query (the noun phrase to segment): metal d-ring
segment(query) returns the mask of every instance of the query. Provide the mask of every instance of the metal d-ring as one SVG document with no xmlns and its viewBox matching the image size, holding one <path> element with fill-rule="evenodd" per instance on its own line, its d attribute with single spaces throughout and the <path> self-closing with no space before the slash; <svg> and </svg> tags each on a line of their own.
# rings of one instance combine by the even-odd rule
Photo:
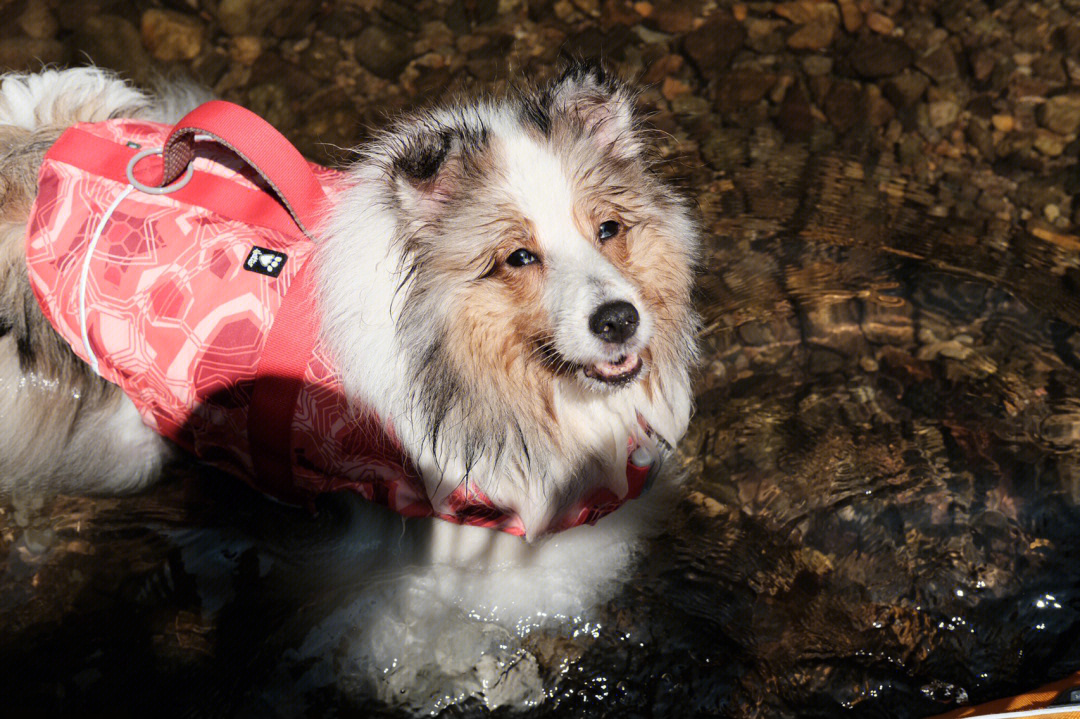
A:
<svg viewBox="0 0 1080 719">
<path fill-rule="evenodd" d="M 183 188 L 190 180 L 193 174 L 193 164 L 189 163 L 183 176 L 169 185 L 162 187 L 149 186 L 137 180 L 134 175 L 134 167 L 143 159 L 149 156 L 163 154 L 163 148 L 148 148 L 139 152 L 132 157 L 127 165 L 126 172 L 127 179 L 132 186 L 144 193 L 159 195 L 168 194 Z"/>
</svg>

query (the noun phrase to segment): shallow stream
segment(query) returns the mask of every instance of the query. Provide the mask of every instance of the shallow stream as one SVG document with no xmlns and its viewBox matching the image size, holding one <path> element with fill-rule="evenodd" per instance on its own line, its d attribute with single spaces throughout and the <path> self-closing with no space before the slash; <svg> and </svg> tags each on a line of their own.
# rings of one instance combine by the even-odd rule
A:
<svg viewBox="0 0 1080 719">
<path fill-rule="evenodd" d="M 446 644 L 388 624 L 383 651 L 400 636 L 444 659 L 463 646 L 528 677 L 487 707 L 478 694 L 390 664 L 377 691 L 358 661 L 378 649 L 349 642 L 396 576 L 367 574 L 348 560 L 357 539 L 355 504 L 326 498 L 317 517 L 273 503 L 231 480 L 185 464 L 154 490 L 131 498 L 18 498 L 0 506 L 0 700 L 4 716 L 172 716 L 197 717 L 399 716 L 394 687 L 420 688 L 414 709 L 451 716 L 606 717 L 917 718 L 1028 689 L 1080 669 L 1080 169 L 1080 8 L 1074 0 L 804 2 L 424 0 L 187 2 L 0 0 L 0 64 L 17 68 L 94 59 L 143 83 L 177 68 L 265 116 L 317 161 L 339 159 L 387 114 L 453 90 L 492 89 L 553 74 L 561 56 L 600 56 L 644 87 L 641 101 L 659 131 L 663 171 L 699 202 L 706 243 L 698 300 L 704 320 L 696 415 L 676 457 L 688 481 L 669 522 L 611 600 L 574 615 L 492 627 L 459 606 L 430 607 L 445 623 Z"/>
</svg>

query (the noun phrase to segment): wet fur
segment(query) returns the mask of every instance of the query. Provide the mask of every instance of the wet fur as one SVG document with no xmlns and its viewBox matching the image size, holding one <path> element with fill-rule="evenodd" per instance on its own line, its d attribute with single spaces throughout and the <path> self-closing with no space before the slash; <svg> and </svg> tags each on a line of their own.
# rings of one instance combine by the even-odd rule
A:
<svg viewBox="0 0 1080 719">
<path fill-rule="evenodd" d="M 594 486 L 617 483 L 628 437 L 638 431 L 637 412 L 671 444 L 683 435 L 690 413 L 689 368 L 694 358 L 696 319 L 689 301 L 698 232 L 686 203 L 655 176 L 631 91 L 595 66 L 573 66 L 558 81 L 503 99 L 464 103 L 403 118 L 363 149 L 350 174 L 357 186 L 342 195 L 322 228 L 318 262 L 324 333 L 339 362 L 346 391 L 359 408 L 389 421 L 426 480 L 436 502 L 463 482 L 474 482 L 492 499 L 519 512 L 532 536 L 541 534 L 561 509 Z M 170 121 L 201 97 L 186 87 L 154 99 L 93 68 L 4 78 L 0 90 L 0 427 L 6 446 L 0 457 L 0 491 L 41 488 L 62 491 L 133 490 L 154 479 L 168 455 L 163 442 L 140 425 L 130 402 L 81 363 L 43 319 L 28 285 L 22 254 L 26 219 L 42 154 L 68 124 L 128 116 Z M 578 307 L 586 308 L 591 303 L 624 297 L 639 307 L 648 344 L 640 350 L 647 372 L 627 388 L 592 388 L 578 376 L 581 362 L 608 350 L 585 350 Z M 563 194 L 564 203 L 530 202 L 529 178 L 520 165 L 536 162 Z M 502 260 L 520 246 L 552 260 L 535 267 L 511 268 Z M 612 218 L 628 229 L 602 243 L 595 240 L 597 224 Z"/>
<path fill-rule="evenodd" d="M 575 66 L 554 83 L 500 101 L 476 102 L 419 114 L 397 124 L 364 150 L 353 174 L 367 192 L 347 195 L 336 211 L 322 250 L 324 328 L 339 357 L 347 391 L 390 420 L 423 470 L 434 497 L 470 480 L 500 504 L 516 508 L 531 532 L 540 533 L 561 508 L 592 486 L 613 484 L 639 410 L 660 434 L 674 443 L 683 434 L 690 411 L 688 369 L 694 358 L 695 319 L 689 296 L 698 233 L 685 202 L 655 177 L 631 91 L 594 66 Z M 595 265 L 597 276 L 619 277 L 620 290 L 642 310 L 653 335 L 643 353 L 649 372 L 630 387 L 610 392 L 582 386 L 564 347 L 574 343 L 559 336 L 567 324 L 585 325 L 585 317 L 557 317 L 550 296 L 571 275 L 548 265 L 512 269 L 500 260 L 518 247 L 543 255 L 561 243 L 577 245 L 585 264 Z M 513 192 L 519 156 L 549 163 L 554 184 L 565 183 L 571 202 L 537 209 Z M 602 244 L 595 241 L 597 224 L 612 218 L 631 229 Z M 361 326 L 371 350 L 358 355 L 345 349 Z M 538 226 L 543 219 L 563 233 Z"/>
<path fill-rule="evenodd" d="M 96 376 L 73 352 L 45 319 L 32 292 L 26 272 L 24 243 L 27 216 L 36 192 L 36 179 L 44 154 L 68 125 L 125 116 L 164 120 L 177 117 L 180 108 L 196 96 L 188 87 L 157 103 L 98 69 L 48 71 L 32 76 L 11 75 L 0 77 L 0 436 L 4 437 L 0 458 L 0 494 L 53 492 L 110 493 L 139 489 L 155 479 L 172 452 L 164 441 L 138 426 L 138 414 L 119 389 Z"/>
</svg>

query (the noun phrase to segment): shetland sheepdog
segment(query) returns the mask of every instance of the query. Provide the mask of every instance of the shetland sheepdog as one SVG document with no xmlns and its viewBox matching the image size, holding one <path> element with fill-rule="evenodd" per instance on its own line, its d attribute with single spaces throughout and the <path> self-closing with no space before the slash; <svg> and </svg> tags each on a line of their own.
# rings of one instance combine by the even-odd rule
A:
<svg viewBox="0 0 1080 719">
<path fill-rule="evenodd" d="M 339 195 L 318 232 L 315 264 L 322 339 L 333 353 L 347 397 L 387 420 L 432 497 L 467 481 L 523 519 L 525 538 L 428 519 L 401 523 L 365 507 L 358 508 L 358 543 L 384 541 L 411 555 L 398 565 L 418 567 L 408 579 L 442 598 L 436 603 L 468 608 L 472 616 L 513 623 L 534 615 L 573 615 L 610 590 L 642 539 L 658 524 L 677 473 L 661 467 L 651 492 L 592 525 L 548 533 L 562 508 L 618 475 L 641 435 L 652 437 L 650 462 L 657 464 L 686 431 L 692 407 L 690 371 L 695 359 L 697 319 L 690 301 L 700 230 L 689 202 L 658 177 L 650 135 L 636 107 L 636 92 L 596 65 L 574 64 L 553 81 L 501 97 L 463 101 L 401 117 L 359 149 L 348 173 L 355 182 Z M 199 98 L 187 87 L 147 95 L 99 68 L 83 68 L 0 77 L 0 492 L 118 493 L 141 489 L 156 478 L 174 451 L 143 423 L 131 400 L 77 358 L 45 319 L 28 283 L 24 247 L 28 215 L 44 153 L 68 125 L 124 117 L 173 122 Z M 366 662 L 386 663 L 386 647 L 422 642 L 423 636 L 372 638 L 376 622 L 367 618 Z M 433 604 L 400 589 L 393 612 L 407 612 L 402 597 L 431 613 Z"/>
</svg>

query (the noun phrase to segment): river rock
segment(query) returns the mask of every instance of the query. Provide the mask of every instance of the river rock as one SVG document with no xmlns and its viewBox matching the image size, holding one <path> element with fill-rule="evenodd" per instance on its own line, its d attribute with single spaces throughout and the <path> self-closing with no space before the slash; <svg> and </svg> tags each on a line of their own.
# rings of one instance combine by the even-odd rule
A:
<svg viewBox="0 0 1080 719">
<path fill-rule="evenodd" d="M 0 40 L 0 70 L 8 70 L 22 72 L 39 70 L 44 65 L 64 63 L 65 58 L 65 46 L 60 42 L 53 39 L 41 39 L 25 37 L 11 37 Z"/>
<path fill-rule="evenodd" d="M 928 103 L 928 117 L 931 126 L 937 129 L 950 125 L 958 119 L 960 111 L 960 106 L 956 101 L 948 99 L 944 99 Z"/>
<path fill-rule="evenodd" d="M 844 27 L 847 32 L 852 34 L 858 31 L 863 24 L 864 20 L 863 14 L 854 0 L 839 0 L 838 4 L 840 11 Z"/>
<path fill-rule="evenodd" d="M 1037 117 L 1040 124 L 1053 132 L 1065 135 L 1075 133 L 1080 127 L 1080 95 L 1061 95 L 1050 98 L 1038 108 Z"/>
<path fill-rule="evenodd" d="M 289 0 L 221 0 L 217 8 L 217 18 L 223 31 L 230 35 L 261 34 L 270 23 L 292 4 Z"/>
<path fill-rule="evenodd" d="M 125 18 L 113 15 L 104 14 L 88 18 L 72 38 L 74 49 L 94 64 L 115 70 L 138 83 L 148 83 L 153 74 L 151 59 L 144 46 L 140 32 Z"/>
<path fill-rule="evenodd" d="M 741 49 L 745 36 L 745 32 L 742 26 L 726 15 L 715 15 L 699 28 L 687 34 L 683 42 L 683 50 L 703 77 L 710 80 L 721 76 L 727 68 L 735 54 Z"/>
<path fill-rule="evenodd" d="M 787 39 L 788 47 L 798 50 L 822 50 L 832 43 L 840 24 L 840 15 L 838 7 L 830 3 L 821 3 L 804 0 L 799 2 L 784 3 L 774 8 L 774 12 L 800 26 Z"/>
<path fill-rule="evenodd" d="M 919 72 L 905 71 L 887 80 L 883 87 L 883 92 L 892 104 L 899 108 L 908 108 L 921 98 L 929 84 L 928 78 Z"/>
<path fill-rule="evenodd" d="M 377 25 L 372 25 L 365 28 L 356 39 L 353 45 L 357 61 L 373 74 L 386 79 L 396 79 L 412 58 L 412 44 L 403 33 L 398 33 Z"/>
<path fill-rule="evenodd" d="M 44 0 L 30 0 L 18 18 L 17 23 L 24 33 L 34 39 L 47 39 L 55 36 L 59 28 L 59 24 L 56 17 Z"/>
<path fill-rule="evenodd" d="M 865 114 L 864 94 L 859 86 L 852 82 L 844 81 L 839 81 L 832 84 L 824 100 L 824 111 L 830 122 L 839 132 L 845 132 L 853 127 Z"/>
<path fill-rule="evenodd" d="M 198 56 L 202 48 L 205 30 L 203 23 L 196 17 L 176 11 L 152 8 L 143 13 L 141 21 L 141 31 L 143 43 L 155 58 L 164 61 L 190 60 Z"/>
<path fill-rule="evenodd" d="M 871 35 L 860 38 L 846 57 L 853 71 L 860 76 L 866 78 L 877 78 L 895 75 L 910 65 L 913 59 L 913 54 L 908 45 L 898 38 Z"/>
<path fill-rule="evenodd" d="M 721 112 L 731 111 L 745 106 L 754 104 L 762 100 L 777 82 L 777 76 L 772 74 L 753 69 L 738 69 L 727 73 L 720 79 L 717 90 L 717 105 Z"/>
<path fill-rule="evenodd" d="M 925 51 L 916 61 L 916 66 L 939 84 L 957 78 L 959 73 L 956 58 L 950 47 L 944 43 Z"/>
</svg>

